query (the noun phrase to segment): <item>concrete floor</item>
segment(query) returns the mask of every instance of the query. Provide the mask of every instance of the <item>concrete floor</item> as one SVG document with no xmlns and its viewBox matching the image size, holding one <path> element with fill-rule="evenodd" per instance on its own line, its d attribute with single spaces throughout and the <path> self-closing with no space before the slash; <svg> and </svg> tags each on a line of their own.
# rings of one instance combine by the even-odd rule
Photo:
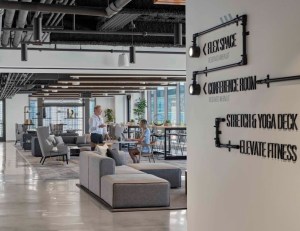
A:
<svg viewBox="0 0 300 231">
<path fill-rule="evenodd" d="M 169 230 L 180 231 L 187 231 L 186 210 L 172 211 L 128 212 L 112 213 L 105 209 L 101 204 L 81 190 L 75 185 L 80 180 L 52 180 L 47 181 L 39 180 L 38 176 L 35 171 L 31 168 L 17 152 L 12 143 L 0 143 L 0 231 L 20 230 L 25 231 L 59 231 L 69 230 L 76 231 L 82 230 L 89 231 L 95 230 L 106 231 L 117 231 L 121 230 L 136 231 L 165 231 Z"/>
</svg>

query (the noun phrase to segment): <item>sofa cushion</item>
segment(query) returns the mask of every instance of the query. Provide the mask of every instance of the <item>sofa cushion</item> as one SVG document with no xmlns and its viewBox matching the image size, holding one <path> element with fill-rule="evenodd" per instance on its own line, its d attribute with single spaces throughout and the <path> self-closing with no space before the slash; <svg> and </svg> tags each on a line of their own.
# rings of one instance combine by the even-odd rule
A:
<svg viewBox="0 0 300 231">
<path fill-rule="evenodd" d="M 103 156 L 107 156 L 107 151 L 108 147 L 105 143 L 104 145 L 97 145 L 95 149 L 95 151 L 99 154 Z"/>
<path fill-rule="evenodd" d="M 106 202 L 113 208 L 123 208 L 146 207 L 152 207 L 169 206 L 170 201 L 169 190 L 169 182 L 165 180 L 149 174 L 120 174 L 118 175 L 106 175 L 101 178 L 101 198 Z"/>
<path fill-rule="evenodd" d="M 118 150 L 114 149 L 107 149 L 107 156 L 115 160 L 116 166 L 121 166 L 123 164 L 122 161 L 122 160 L 118 152 Z"/>
<path fill-rule="evenodd" d="M 172 188 L 176 188 L 181 187 L 181 169 L 175 166 L 169 164 L 163 163 L 140 163 L 136 164 L 129 164 L 128 166 L 140 171 L 150 174 L 151 174 L 169 181 Z"/>
<path fill-rule="evenodd" d="M 76 144 L 76 137 L 78 136 L 62 136 L 63 142 L 66 144 Z"/>
<path fill-rule="evenodd" d="M 56 136 L 55 139 L 56 143 L 59 144 L 63 144 L 64 142 L 61 136 Z"/>
<path fill-rule="evenodd" d="M 47 138 L 47 140 L 53 144 L 54 145 L 56 145 L 55 135 L 49 135 Z"/>
<path fill-rule="evenodd" d="M 86 144 L 86 136 L 78 136 L 76 139 L 76 144 Z"/>
<path fill-rule="evenodd" d="M 116 166 L 115 169 L 115 174 L 118 174 L 116 175 L 121 174 L 145 174 L 144 172 L 140 171 L 125 165 L 121 165 L 123 166 Z"/>
</svg>

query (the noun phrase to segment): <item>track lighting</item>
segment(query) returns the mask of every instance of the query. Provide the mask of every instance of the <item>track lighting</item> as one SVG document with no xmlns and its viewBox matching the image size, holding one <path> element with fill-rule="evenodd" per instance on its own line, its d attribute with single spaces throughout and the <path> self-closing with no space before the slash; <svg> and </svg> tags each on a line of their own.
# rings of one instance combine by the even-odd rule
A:
<svg viewBox="0 0 300 231">
<path fill-rule="evenodd" d="M 28 57 L 28 55 L 27 44 L 23 43 L 21 43 L 21 61 L 27 61 Z"/>
<path fill-rule="evenodd" d="M 129 62 L 132 64 L 136 63 L 135 62 L 135 54 L 136 56 L 135 47 L 134 46 L 130 46 L 129 53 Z"/>
<path fill-rule="evenodd" d="M 193 45 L 189 48 L 189 56 L 195 58 L 195 57 L 199 57 L 200 55 L 200 47 L 196 45 L 196 43 L 197 42 L 193 41 Z"/>
<path fill-rule="evenodd" d="M 193 74 L 192 84 L 189 85 L 189 94 L 192 95 L 200 95 L 201 89 L 200 84 L 198 84 L 196 80 L 196 76 L 197 75 Z"/>
<path fill-rule="evenodd" d="M 33 40 L 37 42 L 39 42 L 43 39 L 41 39 L 42 35 L 42 17 L 35 17 L 33 20 Z"/>
<path fill-rule="evenodd" d="M 183 44 L 182 26 L 182 24 L 181 23 L 178 23 L 174 24 L 174 45 L 182 46 Z"/>
</svg>

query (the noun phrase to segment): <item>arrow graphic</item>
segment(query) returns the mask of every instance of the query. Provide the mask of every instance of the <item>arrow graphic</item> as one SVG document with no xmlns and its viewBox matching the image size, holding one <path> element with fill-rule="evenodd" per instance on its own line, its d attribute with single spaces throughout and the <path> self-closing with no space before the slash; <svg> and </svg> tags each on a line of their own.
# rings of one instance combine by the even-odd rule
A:
<svg viewBox="0 0 300 231">
<path fill-rule="evenodd" d="M 205 49 L 207 44 L 205 43 L 203 48 L 203 52 L 206 57 L 206 54 Z"/>
</svg>

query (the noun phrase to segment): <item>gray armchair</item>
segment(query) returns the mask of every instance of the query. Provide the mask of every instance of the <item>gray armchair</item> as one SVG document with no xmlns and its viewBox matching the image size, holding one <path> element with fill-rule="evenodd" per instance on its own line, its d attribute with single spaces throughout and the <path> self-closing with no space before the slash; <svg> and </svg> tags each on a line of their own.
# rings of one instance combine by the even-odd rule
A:
<svg viewBox="0 0 300 231">
<path fill-rule="evenodd" d="M 68 146 L 63 143 L 59 144 L 55 147 L 48 139 L 49 135 L 49 127 L 38 127 L 37 129 L 37 133 L 38 139 L 42 153 L 42 157 L 40 161 L 40 162 L 43 165 L 46 159 L 51 157 L 62 156 L 64 161 L 66 157 L 66 159 L 67 165 L 68 163 L 68 155 L 67 157 L 68 151 Z"/>
<path fill-rule="evenodd" d="M 16 123 L 15 126 L 15 131 L 16 139 L 15 143 L 16 145 L 18 141 L 19 142 L 21 143 L 23 136 L 24 133 L 23 126 L 24 125 Z"/>
</svg>

